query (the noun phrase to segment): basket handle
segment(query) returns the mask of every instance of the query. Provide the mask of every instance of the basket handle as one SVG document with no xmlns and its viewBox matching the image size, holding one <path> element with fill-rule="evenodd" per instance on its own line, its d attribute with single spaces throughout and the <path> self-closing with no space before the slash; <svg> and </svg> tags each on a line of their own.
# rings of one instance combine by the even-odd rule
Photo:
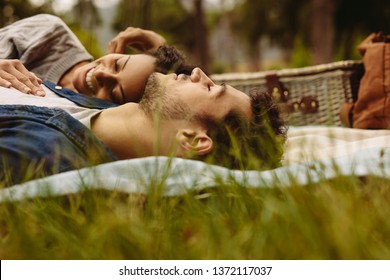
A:
<svg viewBox="0 0 390 280">
<path fill-rule="evenodd" d="M 310 114 L 318 112 L 319 108 L 319 103 L 317 99 L 313 96 L 304 96 L 299 100 L 295 101 L 286 103 L 287 107 L 289 113 L 300 112 L 304 114 Z"/>
<path fill-rule="evenodd" d="M 268 91 L 272 93 L 272 95 L 276 102 L 287 110 L 288 113 L 300 112 L 304 114 L 309 114 L 318 112 L 319 107 L 319 102 L 315 97 L 311 96 L 304 96 L 299 100 L 293 101 L 289 101 L 290 92 L 289 91 L 280 80 L 278 75 L 276 73 L 272 73 L 265 76 L 266 81 L 267 85 Z"/>
<path fill-rule="evenodd" d="M 272 95 L 277 102 L 281 102 L 286 103 L 288 100 L 289 96 L 289 92 L 288 90 L 279 79 L 278 75 L 276 73 L 272 73 L 265 76 L 266 81 L 268 90 L 268 92 L 272 93 Z"/>
</svg>

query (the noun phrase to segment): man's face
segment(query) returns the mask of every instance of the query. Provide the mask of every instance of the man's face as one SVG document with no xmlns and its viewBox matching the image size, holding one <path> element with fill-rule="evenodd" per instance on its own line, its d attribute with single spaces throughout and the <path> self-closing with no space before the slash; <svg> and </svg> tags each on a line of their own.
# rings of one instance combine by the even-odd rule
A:
<svg viewBox="0 0 390 280">
<path fill-rule="evenodd" d="M 199 116 L 208 117 L 216 121 L 220 121 L 224 120 L 226 116 L 239 116 L 249 120 L 252 118 L 251 104 L 249 96 L 242 92 L 228 85 L 216 85 L 200 68 L 195 68 L 189 76 L 182 74 L 178 75 L 174 74 L 170 74 L 166 75 L 158 73 L 153 73 L 148 80 L 145 90 L 144 96 L 140 103 L 141 108 L 149 114 L 159 112 L 162 119 L 189 119 L 194 116 Z"/>
<path fill-rule="evenodd" d="M 73 85 L 78 92 L 115 103 L 120 104 L 128 102 L 137 102 L 141 99 L 147 79 L 155 70 L 155 63 L 156 59 L 153 56 L 140 54 L 135 55 L 109 54 L 98 59 L 88 64 L 77 69 L 73 78 Z"/>
</svg>

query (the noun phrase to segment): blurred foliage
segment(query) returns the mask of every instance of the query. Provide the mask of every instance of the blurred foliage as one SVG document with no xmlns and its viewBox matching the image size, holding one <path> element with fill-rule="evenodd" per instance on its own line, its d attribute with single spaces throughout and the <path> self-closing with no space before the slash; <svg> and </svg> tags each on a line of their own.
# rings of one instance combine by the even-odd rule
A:
<svg viewBox="0 0 390 280">
<path fill-rule="evenodd" d="M 337 5 L 335 13 L 336 37 L 336 41 L 343 49 L 342 57 L 345 58 L 349 57 L 353 54 L 357 54 L 355 46 L 363 39 L 371 33 L 380 31 L 390 33 L 390 1 L 386 0 L 372 0 L 368 1 L 362 0 L 335 0 Z"/>
<path fill-rule="evenodd" d="M 203 9 L 200 10 L 195 8 L 197 4 L 202 6 L 204 0 L 195 0 L 187 1 L 185 6 L 184 1 L 178 0 L 137 0 L 129 1 L 123 0 L 119 2 L 116 18 L 113 23 L 113 28 L 118 32 L 123 30 L 130 26 L 153 30 L 163 35 L 171 45 L 175 45 L 187 55 L 189 62 L 199 65 L 206 70 L 209 66 L 207 28 L 208 26 L 206 21 L 203 17 Z"/>
<path fill-rule="evenodd" d="M 78 24 L 84 28 L 92 29 L 94 26 L 98 26 L 101 25 L 102 21 L 97 8 L 93 1 L 91 0 L 78 0 L 75 5 L 72 9 L 72 13 L 71 13 L 74 17 L 74 21 L 80 23 Z"/>
<path fill-rule="evenodd" d="M 102 56 L 104 52 L 93 29 L 97 25 L 101 24 L 101 19 L 93 0 L 79 0 L 70 12 L 59 16 L 67 23 L 89 52 L 96 58 Z M 52 7 L 54 0 L 49 0 L 43 1 L 41 5 L 36 6 L 25 0 L 0 0 L 0 27 L 11 23 L 21 19 L 42 13 L 56 14 Z"/>
<path fill-rule="evenodd" d="M 310 51 L 305 45 L 300 37 L 297 37 L 294 42 L 294 46 L 291 57 L 290 66 L 294 68 L 302 67 L 313 64 L 310 55 Z"/>
<path fill-rule="evenodd" d="M 221 27 L 220 22 L 228 20 L 230 31 L 237 37 L 239 42 L 234 42 L 233 48 L 249 47 L 247 51 L 241 51 L 236 59 L 241 62 L 249 57 L 249 62 L 261 61 L 260 38 L 270 38 L 271 47 L 278 47 L 284 52 L 283 57 L 284 61 L 293 67 L 307 65 L 312 63 L 310 56 L 312 51 L 313 39 L 313 20 L 316 16 L 313 12 L 313 0 L 281 0 L 277 1 L 269 0 L 237 0 L 234 6 L 223 5 L 224 1 L 215 2 L 214 9 L 204 9 L 204 19 L 194 7 L 196 3 L 206 4 L 207 0 L 119 0 L 116 16 L 112 24 L 114 30 L 118 32 L 124 30 L 127 26 L 132 26 L 150 29 L 162 34 L 170 44 L 175 45 L 184 51 L 189 59 L 194 58 L 199 60 L 199 48 L 203 47 L 207 58 L 212 57 L 207 54 L 210 36 L 214 36 L 213 29 Z M 356 50 L 356 45 L 370 33 L 380 31 L 390 33 L 390 0 L 325 0 L 333 3 L 334 10 L 331 15 L 334 32 L 333 42 L 328 42 L 335 60 L 352 59 L 361 59 Z M 101 48 L 96 38 L 97 27 L 101 24 L 102 20 L 94 0 L 78 0 L 71 11 L 60 15 L 66 22 L 70 24 L 90 52 L 95 56 L 102 53 Z M 55 14 L 52 7 L 54 0 L 46 0 L 38 7 L 25 0 L 0 0 L 0 27 L 20 19 L 40 13 L 48 13 Z M 221 71 L 234 62 L 215 61 L 209 59 L 214 69 Z M 197 32 L 197 26 L 207 26 L 205 30 Z"/>
<path fill-rule="evenodd" d="M 22 0 L 0 0 L 0 27 L 4 26 L 18 20 L 41 13 L 49 13 L 53 14 L 54 12 L 52 8 L 52 4 L 53 0 L 48 0 L 44 2 L 41 6 L 37 7 L 33 5 L 28 1 Z"/>
<path fill-rule="evenodd" d="M 191 47 L 194 43 L 194 38 L 191 29 L 193 18 L 190 12 L 184 8 L 181 0 L 156 0 L 152 1 L 148 0 L 132 0 L 134 1 L 121 0 L 118 6 L 117 14 L 113 24 L 114 29 L 119 32 L 130 26 L 143 28 L 153 30 L 163 35 L 171 44 L 187 49 L 191 49 Z"/>
<path fill-rule="evenodd" d="M 234 29 L 245 38 L 250 45 L 255 45 L 262 36 L 267 36 L 276 44 L 289 48 L 293 46 L 296 36 L 303 34 L 307 34 L 308 25 L 303 22 L 307 19 L 308 9 L 307 1 L 303 0 L 285 0 L 275 1 L 267 0 L 259 1 L 245 0 L 237 8 L 234 12 L 237 16 L 233 24 Z"/>
<path fill-rule="evenodd" d="M 148 191 L 148 195 L 121 193 L 117 191 L 94 190 L 92 186 L 80 186 L 86 191 L 57 197 L 37 198 L 0 204 L 0 256 L 2 260 L 12 259 L 31 260 L 35 259 L 52 260 L 83 259 L 144 260 L 292 260 L 389 260 L 390 256 L 390 197 L 389 180 L 369 176 L 362 178 L 340 176 L 332 180 L 310 183 L 306 186 L 285 187 L 277 183 L 256 188 L 238 184 L 232 178 L 231 183 L 196 191 L 202 185 L 196 184 L 193 190 L 181 196 L 162 197 L 158 190 L 166 186 L 164 181 L 143 185 Z"/>
<path fill-rule="evenodd" d="M 93 32 L 88 31 L 85 29 L 76 24 L 69 24 L 69 26 L 85 47 L 88 51 L 95 59 L 105 55 L 105 52 L 101 45 L 96 36 Z"/>
<path fill-rule="evenodd" d="M 69 26 L 89 52 L 95 59 L 100 57 L 104 55 L 105 53 L 98 39 L 95 28 L 102 24 L 102 20 L 98 10 L 93 0 L 78 0 L 71 10 L 71 12 L 64 16 L 64 20 L 69 24 Z"/>
<path fill-rule="evenodd" d="M 298 0 L 282 0 L 278 1 L 266 0 L 259 1 L 247 0 L 243 0 L 234 13 L 238 16 L 234 17 L 233 27 L 250 46 L 255 46 L 262 36 L 268 36 L 275 44 L 286 50 L 292 49 L 297 40 L 303 43 L 302 47 L 311 48 L 311 35 L 312 19 L 316 15 L 312 14 L 311 5 L 312 1 Z M 355 46 L 357 38 L 361 38 L 370 33 L 379 31 L 390 32 L 390 2 L 387 0 L 373 0 L 369 1 L 361 0 L 327 0 L 334 2 L 335 9 L 332 21 L 334 25 L 335 33 L 335 38 L 334 42 L 329 42 L 330 45 L 334 45 L 338 59 L 349 59 L 356 58 Z M 298 53 L 294 53 L 294 61 L 301 60 L 298 56 L 302 49 L 298 48 Z M 307 54 L 303 52 L 304 57 Z"/>
</svg>

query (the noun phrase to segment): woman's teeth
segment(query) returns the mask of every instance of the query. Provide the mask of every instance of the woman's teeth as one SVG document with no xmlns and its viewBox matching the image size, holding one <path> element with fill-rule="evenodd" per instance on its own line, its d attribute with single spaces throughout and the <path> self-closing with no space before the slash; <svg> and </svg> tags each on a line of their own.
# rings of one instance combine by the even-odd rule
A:
<svg viewBox="0 0 390 280">
<path fill-rule="evenodd" d="M 94 92 L 95 92 L 95 90 L 93 86 L 92 80 L 92 76 L 95 69 L 95 67 L 91 69 L 87 72 L 86 77 L 86 83 L 91 91 Z"/>
</svg>

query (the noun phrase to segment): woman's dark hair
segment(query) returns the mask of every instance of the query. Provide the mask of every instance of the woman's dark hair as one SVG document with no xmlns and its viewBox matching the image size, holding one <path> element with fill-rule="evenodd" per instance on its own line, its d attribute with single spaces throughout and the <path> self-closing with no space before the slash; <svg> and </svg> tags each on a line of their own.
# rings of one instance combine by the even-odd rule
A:
<svg viewBox="0 0 390 280">
<path fill-rule="evenodd" d="M 172 46 L 166 45 L 162 45 L 156 50 L 148 53 L 156 58 L 155 66 L 156 64 L 156 72 L 166 74 L 172 72 L 178 74 L 185 74 L 190 75 L 195 66 L 191 65 L 185 63 L 185 58 L 183 54 L 176 48 Z"/>
</svg>

